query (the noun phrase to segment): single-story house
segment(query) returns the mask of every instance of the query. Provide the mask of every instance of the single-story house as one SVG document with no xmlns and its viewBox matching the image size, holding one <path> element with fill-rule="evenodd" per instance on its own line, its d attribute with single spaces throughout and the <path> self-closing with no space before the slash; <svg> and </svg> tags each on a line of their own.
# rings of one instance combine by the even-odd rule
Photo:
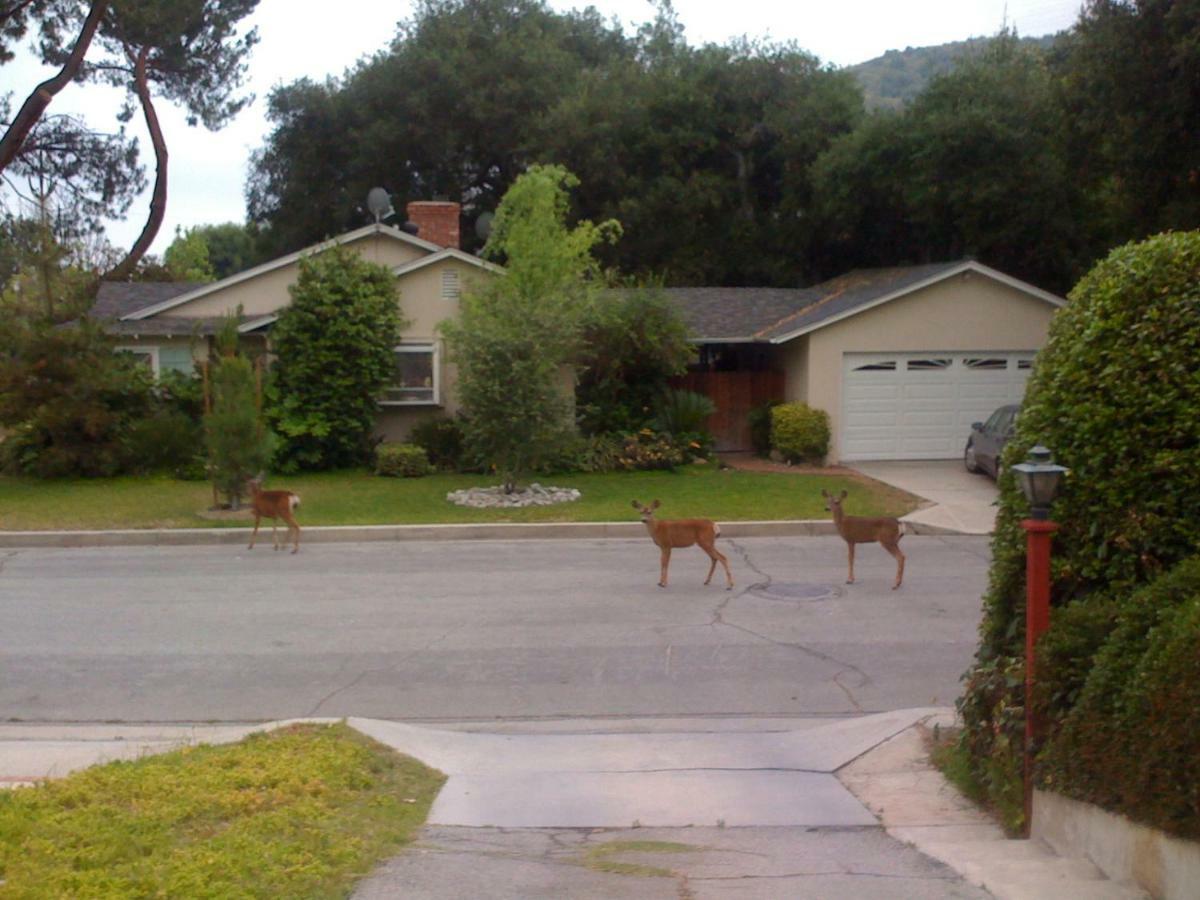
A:
<svg viewBox="0 0 1200 900">
<path fill-rule="evenodd" d="M 1035 355 L 1045 342 L 1051 318 L 1066 300 L 974 261 L 855 271 L 807 289 L 725 288 L 672 288 L 665 291 L 680 311 L 701 354 L 697 367 L 678 383 L 713 397 L 720 410 L 713 423 L 718 450 L 750 450 L 747 415 L 752 407 L 769 400 L 800 401 L 829 413 L 832 439 L 829 460 L 847 462 L 883 459 L 947 459 L 961 456 L 972 422 L 985 420 L 996 407 L 1021 400 Z"/>
<path fill-rule="evenodd" d="M 297 282 L 299 259 L 336 244 L 353 248 L 366 259 L 389 267 L 396 276 L 402 312 L 409 323 L 396 347 L 396 380 L 380 400 L 378 433 L 386 439 L 402 439 L 414 422 L 433 413 L 455 414 L 455 367 L 446 360 L 443 343 L 435 328 L 440 321 L 457 315 L 460 293 L 471 281 L 503 270 L 460 249 L 460 207 L 456 202 L 411 202 L 407 208 L 409 221 L 418 227 L 416 236 L 388 225 L 375 223 L 212 283 L 167 282 L 163 283 L 103 282 L 90 315 L 106 322 L 106 330 L 117 337 L 119 349 L 139 355 L 155 373 L 176 370 L 189 373 L 212 352 L 212 338 L 225 316 L 242 308 L 240 332 L 249 345 L 268 350 L 270 326 L 291 300 L 288 288 Z"/>
<path fill-rule="evenodd" d="M 719 411 L 710 421 L 719 450 L 750 450 L 748 412 L 769 400 L 804 402 L 829 413 L 832 435 L 830 461 L 954 458 L 961 454 L 971 422 L 984 420 L 998 406 L 1020 400 L 1037 351 L 1045 342 L 1052 314 L 1065 300 L 976 262 L 969 261 L 857 271 L 805 289 L 731 288 L 669 288 L 665 293 L 679 310 L 698 349 L 698 364 L 676 383 L 712 396 Z M 459 204 L 435 201 L 408 204 L 407 213 L 418 235 L 377 223 L 212 283 L 103 283 L 91 315 L 105 319 L 124 350 L 141 355 L 154 371 L 187 370 L 210 353 L 211 339 L 223 316 L 242 306 L 241 333 L 267 350 L 270 326 L 289 301 L 300 258 L 334 244 L 350 246 L 396 273 L 403 315 L 411 322 L 396 348 L 396 382 L 380 401 L 379 434 L 387 439 L 402 440 L 414 422 L 432 413 L 455 414 L 455 368 L 447 359 L 436 324 L 457 314 L 460 292 L 471 281 L 503 270 L 459 249 Z"/>
</svg>

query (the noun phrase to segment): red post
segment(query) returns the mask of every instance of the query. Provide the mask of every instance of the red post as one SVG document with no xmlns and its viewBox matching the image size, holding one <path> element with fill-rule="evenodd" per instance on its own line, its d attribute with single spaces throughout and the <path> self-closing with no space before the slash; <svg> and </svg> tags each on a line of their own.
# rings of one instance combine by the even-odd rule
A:
<svg viewBox="0 0 1200 900">
<path fill-rule="evenodd" d="M 1026 519 L 1021 522 L 1027 535 L 1026 606 L 1025 731 L 1023 767 L 1024 791 L 1024 834 L 1028 836 L 1031 824 L 1033 787 L 1033 765 L 1034 747 L 1038 729 L 1033 710 L 1033 693 L 1035 681 L 1035 652 L 1036 642 L 1049 626 L 1050 588 L 1050 549 L 1052 534 L 1060 528 L 1057 523 L 1044 519 Z"/>
</svg>

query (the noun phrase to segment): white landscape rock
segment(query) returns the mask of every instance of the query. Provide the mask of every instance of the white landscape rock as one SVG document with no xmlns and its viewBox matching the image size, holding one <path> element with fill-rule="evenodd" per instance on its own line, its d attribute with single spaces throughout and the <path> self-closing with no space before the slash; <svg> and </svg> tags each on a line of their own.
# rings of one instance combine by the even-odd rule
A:
<svg viewBox="0 0 1200 900">
<path fill-rule="evenodd" d="M 447 493 L 447 500 L 458 505 L 476 508 L 515 508 L 550 505 L 578 500 L 581 495 L 577 489 L 543 486 L 536 482 L 510 493 L 505 493 L 502 486 L 464 489 Z"/>
</svg>

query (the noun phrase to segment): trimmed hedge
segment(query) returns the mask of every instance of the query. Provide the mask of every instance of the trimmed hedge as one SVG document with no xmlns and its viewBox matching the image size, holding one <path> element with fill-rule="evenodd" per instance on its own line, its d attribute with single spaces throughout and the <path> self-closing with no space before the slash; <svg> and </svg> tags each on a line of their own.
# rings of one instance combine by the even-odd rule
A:
<svg viewBox="0 0 1200 900">
<path fill-rule="evenodd" d="M 380 476 L 403 477 L 420 477 L 431 474 L 435 471 L 422 447 L 407 443 L 383 443 L 377 447 L 375 455 L 375 474 Z"/>
<path fill-rule="evenodd" d="M 1019 753 L 1023 701 L 1020 680 L 996 675 L 1020 670 L 1024 639 L 1025 537 L 1019 523 L 1029 512 L 1010 469 L 1038 442 L 1051 448 L 1057 460 L 1071 469 L 1052 514 L 1061 527 L 1054 540 L 1052 574 L 1053 620 L 1067 621 L 1089 633 L 1057 638 L 1064 645 L 1093 640 L 1103 612 L 1065 611 L 1075 605 L 1113 604 L 1195 552 L 1200 514 L 1200 330 L 1200 231 L 1162 235 L 1118 248 L 1088 273 L 1070 294 L 1068 305 L 1057 313 L 1027 389 L 1015 435 L 1005 451 L 989 587 L 985 595 L 980 645 L 959 706 L 965 724 L 962 739 L 980 779 L 994 800 L 1012 794 L 1013 753 Z M 1074 677 L 1061 683 L 1064 698 L 1081 690 L 1084 663 Z M 1019 827 L 1019 813 L 1006 824 Z"/>
<path fill-rule="evenodd" d="M 1050 711 L 1071 700 L 1069 688 L 1077 687 L 1081 668 L 1087 669 L 1079 695 L 1051 734 L 1039 759 L 1037 776 L 1040 786 L 1122 813 L 1135 820 L 1185 838 L 1200 839 L 1200 557 L 1193 557 L 1131 596 L 1118 609 L 1112 634 L 1103 640 L 1091 666 L 1064 667 L 1046 672 Z M 1044 644 L 1064 646 L 1064 635 L 1090 633 L 1065 617 L 1048 631 Z M 1092 639 L 1113 619 L 1102 614 L 1091 614 Z"/>
<path fill-rule="evenodd" d="M 771 407 L 771 445 L 789 462 L 809 462 L 820 464 L 828 453 L 830 438 L 829 416 L 825 411 L 812 408 L 802 403 L 789 403 Z"/>
</svg>

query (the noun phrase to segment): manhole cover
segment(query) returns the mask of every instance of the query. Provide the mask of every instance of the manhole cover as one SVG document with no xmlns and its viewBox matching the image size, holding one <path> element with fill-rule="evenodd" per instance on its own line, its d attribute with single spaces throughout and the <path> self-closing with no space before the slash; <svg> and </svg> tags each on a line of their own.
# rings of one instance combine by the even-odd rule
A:
<svg viewBox="0 0 1200 900">
<path fill-rule="evenodd" d="M 815 583 L 773 582 L 769 584 L 761 584 L 753 586 L 750 592 L 756 596 L 764 599 L 785 602 L 818 602 L 834 598 L 840 594 L 839 588 L 834 585 Z"/>
</svg>

